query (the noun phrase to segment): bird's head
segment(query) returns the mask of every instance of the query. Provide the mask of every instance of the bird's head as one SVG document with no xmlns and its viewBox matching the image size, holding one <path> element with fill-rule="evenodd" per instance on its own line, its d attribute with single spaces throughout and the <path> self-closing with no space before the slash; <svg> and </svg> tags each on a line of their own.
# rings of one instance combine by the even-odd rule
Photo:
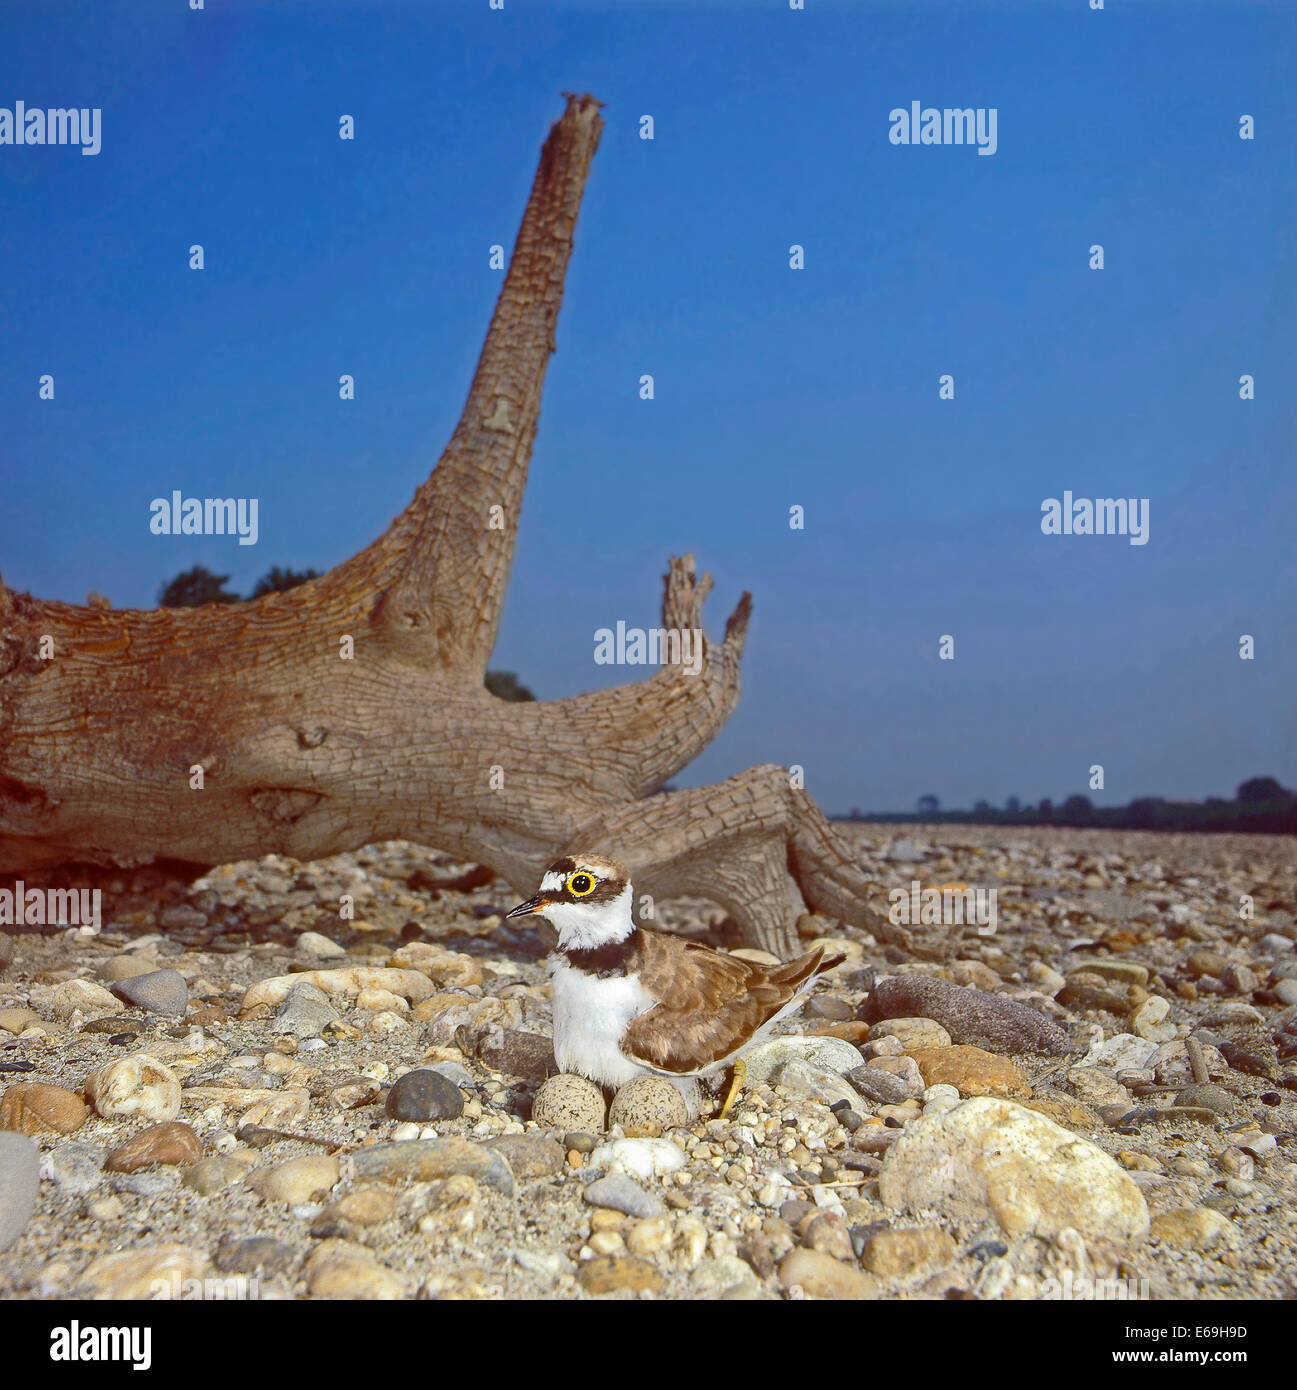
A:
<svg viewBox="0 0 1297 1390">
<path fill-rule="evenodd" d="M 558 933 L 560 948 L 589 949 L 623 940 L 634 928 L 631 911 L 632 888 L 626 868 L 618 862 L 587 854 L 559 858 L 545 870 L 538 894 L 515 907 L 508 915 L 509 919 L 543 914 Z"/>
</svg>

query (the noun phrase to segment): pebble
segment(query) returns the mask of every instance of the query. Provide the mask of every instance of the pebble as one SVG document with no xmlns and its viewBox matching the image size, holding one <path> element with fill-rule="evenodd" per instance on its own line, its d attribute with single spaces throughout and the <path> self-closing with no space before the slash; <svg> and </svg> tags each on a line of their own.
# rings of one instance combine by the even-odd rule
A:
<svg viewBox="0 0 1297 1390">
<path fill-rule="evenodd" d="M 453 1137 L 383 1144 L 360 1150 L 344 1159 L 347 1174 L 363 1180 L 428 1182 L 457 1175 L 466 1175 L 508 1197 L 514 1194 L 514 1178 L 504 1155 L 465 1139 Z"/>
<path fill-rule="evenodd" d="M 600 1145 L 589 1156 L 589 1167 L 621 1173 L 644 1180 L 680 1170 L 686 1166 L 688 1160 L 684 1152 L 669 1139 L 621 1139 Z"/>
<path fill-rule="evenodd" d="M 86 1079 L 85 1092 L 99 1115 L 105 1118 L 133 1115 L 158 1122 L 175 1119 L 180 1113 L 181 1090 L 178 1078 L 165 1064 L 144 1053 L 135 1053 L 96 1069 Z"/>
<path fill-rule="evenodd" d="M 1078 973 L 1088 973 L 1125 984 L 1146 987 L 1150 976 L 1149 967 L 1138 962 L 1112 957 L 1077 958 L 1070 964 L 1067 972 L 1068 976 Z"/>
<path fill-rule="evenodd" d="M 536 1124 L 547 1129 L 600 1132 L 607 1128 L 606 1117 L 607 1108 L 600 1088 L 586 1078 L 572 1074 L 564 1074 L 549 1078 L 539 1087 L 533 1101 L 531 1117 Z"/>
<path fill-rule="evenodd" d="M 955 1086 L 943 1083 L 938 1083 L 925 1088 L 922 1094 L 924 1113 L 940 1113 L 950 1109 L 959 1103 L 961 1098 L 958 1090 Z"/>
<path fill-rule="evenodd" d="M 1028 969 L 1028 977 L 1040 992 L 1051 998 L 1057 995 L 1066 986 L 1066 977 L 1041 961 L 1037 960 L 1032 962 Z"/>
<path fill-rule="evenodd" d="M 905 839 L 899 839 L 894 841 L 884 858 L 887 862 L 916 863 L 923 861 L 926 857 L 924 852 L 918 849 L 909 841 Z"/>
<path fill-rule="evenodd" d="M 1241 1243 L 1241 1234 L 1235 1223 L 1211 1207 L 1199 1206 L 1160 1212 L 1153 1218 L 1150 1227 L 1150 1236 L 1179 1248 L 1202 1251 L 1223 1244 L 1236 1249 Z"/>
<path fill-rule="evenodd" d="M 100 965 L 96 971 L 99 980 L 111 984 L 133 977 L 149 973 L 158 968 L 156 962 L 142 957 L 135 953 L 125 953 L 111 957 Z"/>
<path fill-rule="evenodd" d="M 1213 1027 L 1221 1025 L 1246 1024 L 1259 1024 L 1264 1022 L 1265 1016 L 1261 1010 L 1252 1005 L 1237 1001 L 1226 1001 L 1217 1005 L 1208 1012 L 1201 1021 L 1202 1027 Z"/>
<path fill-rule="evenodd" d="M 162 910 L 158 919 L 162 927 L 173 929 L 194 929 L 204 927 L 208 921 L 207 914 L 187 903 L 180 902 L 170 905 Z"/>
<path fill-rule="evenodd" d="M 104 1162 L 104 1170 L 109 1172 L 132 1173 L 154 1165 L 185 1166 L 195 1163 L 202 1157 L 202 1144 L 194 1130 L 188 1124 L 173 1121 L 150 1126 L 109 1151 Z"/>
<path fill-rule="evenodd" d="M 1130 1093 L 1120 1082 L 1115 1080 L 1100 1067 L 1073 1067 L 1067 1074 L 1067 1081 L 1074 1095 L 1092 1105 L 1121 1105 L 1127 1110 L 1131 1109 Z"/>
<path fill-rule="evenodd" d="M 851 1144 L 853 1149 L 868 1154 L 882 1154 L 888 1152 L 903 1132 L 897 1128 L 873 1125 L 863 1127 L 852 1136 Z"/>
<path fill-rule="evenodd" d="M 1066 1031 L 1027 1005 L 982 991 L 959 986 L 933 976 L 909 974 L 889 977 L 879 982 L 866 1001 L 861 1016 L 872 1024 L 891 1018 L 922 1016 L 942 1024 L 953 1041 L 1004 1053 L 1036 1053 L 1065 1056 L 1070 1049 Z"/>
<path fill-rule="evenodd" d="M 634 1078 L 617 1091 L 609 1112 L 609 1125 L 620 1125 L 629 1136 L 633 1128 L 636 1137 L 656 1137 L 666 1130 L 687 1125 L 689 1121 L 688 1109 L 680 1090 L 666 1078 L 645 1075 Z"/>
<path fill-rule="evenodd" d="M 187 1281 L 210 1277 L 211 1263 L 202 1251 L 177 1243 L 166 1243 L 126 1252 L 101 1256 L 92 1261 L 81 1274 L 78 1283 L 92 1298 L 112 1300 L 150 1300 L 158 1297 L 180 1299 Z"/>
<path fill-rule="evenodd" d="M 380 1264 L 367 1248 L 340 1239 L 326 1239 L 317 1247 L 308 1260 L 303 1272 L 310 1293 L 317 1298 L 380 1301 L 402 1300 L 408 1292 L 404 1281 L 393 1272 Z"/>
<path fill-rule="evenodd" d="M 1222 1087 L 1212 1084 L 1193 1084 L 1178 1092 L 1176 1099 L 1176 1106 L 1202 1108 L 1221 1116 L 1228 1116 L 1233 1111 L 1236 1102 L 1234 1096 Z"/>
<path fill-rule="evenodd" d="M 410 1006 L 405 999 L 389 990 L 372 988 L 366 988 L 359 991 L 356 997 L 355 1006 L 359 1009 L 375 1013 L 390 1012 L 398 1015 L 409 1011 Z M 375 1020 L 371 1020 L 371 1030 Z"/>
<path fill-rule="evenodd" d="M 1059 1002 L 1075 1009 L 1105 1011 L 1122 1017 L 1127 1013 L 1131 1000 L 1131 993 L 1128 988 L 1087 972 L 1069 974 L 1067 984 L 1058 997 Z"/>
<path fill-rule="evenodd" d="M 328 1103 L 340 1110 L 357 1110 L 362 1106 L 378 1099 L 378 1094 L 384 1087 L 371 1076 L 359 1076 L 329 1088 Z"/>
<path fill-rule="evenodd" d="M 561 1172 L 566 1151 L 559 1143 L 547 1135 L 535 1133 L 505 1135 L 485 1141 L 484 1147 L 503 1155 L 515 1179 L 528 1180 L 554 1176 Z"/>
<path fill-rule="evenodd" d="M 748 1265 L 735 1255 L 719 1255 L 701 1262 L 691 1274 L 690 1284 L 694 1297 L 700 1299 L 717 1299 L 725 1301 L 743 1301 L 763 1298 L 763 1292 Z"/>
<path fill-rule="evenodd" d="M 1199 950 L 1190 954 L 1185 961 L 1185 967 L 1190 974 L 1199 977 L 1205 976 L 1218 977 L 1224 973 L 1228 964 L 1224 956 L 1219 952 L 1211 950 Z"/>
<path fill-rule="evenodd" d="M 962 986 L 972 986 L 994 993 L 1004 984 L 1000 975 L 981 960 L 960 960 L 952 961 L 951 971 L 954 982 Z"/>
<path fill-rule="evenodd" d="M 417 971 L 439 987 L 453 986 L 463 988 L 483 985 L 482 967 L 474 957 L 464 953 L 454 952 L 434 943 L 412 942 L 398 949 L 389 959 L 392 966 Z"/>
<path fill-rule="evenodd" d="M 814 995 L 808 1001 L 805 1008 L 805 1016 L 823 1018 L 830 1021 L 847 1021 L 852 1019 L 854 1011 L 846 1000 L 833 995 Z"/>
<path fill-rule="evenodd" d="M 392 1193 L 381 1187 L 362 1186 L 343 1196 L 326 1208 L 319 1216 L 318 1222 L 322 1227 L 340 1223 L 363 1228 L 379 1224 L 391 1218 L 396 1210 L 397 1203 Z"/>
<path fill-rule="evenodd" d="M 880 1231 L 869 1239 L 863 1251 L 862 1263 L 869 1272 L 884 1278 L 915 1276 L 946 1265 L 956 1257 L 957 1249 L 954 1239 L 939 1227 L 929 1226 L 911 1229 Z"/>
<path fill-rule="evenodd" d="M 519 1248 L 512 1251 L 514 1262 L 528 1272 L 553 1280 L 566 1273 L 571 1273 L 574 1268 L 571 1260 L 561 1250 L 547 1251 Z"/>
<path fill-rule="evenodd" d="M 627 1248 L 632 1254 L 647 1256 L 670 1250 L 675 1238 L 675 1230 L 671 1214 L 661 1214 L 637 1221 L 625 1238 Z"/>
<path fill-rule="evenodd" d="M 881 1290 L 876 1277 L 823 1252 L 797 1247 L 787 1254 L 778 1267 L 780 1285 L 785 1289 L 800 1287 L 805 1295 L 813 1298 L 837 1300 L 862 1300 L 877 1298 Z"/>
<path fill-rule="evenodd" d="M 177 1171 L 172 1168 L 164 1168 L 156 1171 L 127 1174 L 113 1174 L 110 1179 L 113 1189 L 118 1192 L 124 1192 L 143 1197 L 152 1197 L 171 1194 L 177 1185 Z"/>
<path fill-rule="evenodd" d="M 177 1017 L 184 1015 L 188 1005 L 188 988 L 183 976 L 174 969 L 159 969 L 117 981 L 112 990 L 120 998 L 148 1012 Z"/>
<path fill-rule="evenodd" d="M 1237 1151 L 1227 1150 L 1220 1156 L 1219 1163 L 1222 1172 L 1230 1176 L 1249 1181 L 1255 1176 L 1255 1161 L 1251 1155 L 1241 1150 Z"/>
<path fill-rule="evenodd" d="M 1081 1066 L 1100 1066 L 1114 1072 L 1143 1069 L 1152 1060 L 1159 1046 L 1153 1041 L 1140 1038 L 1128 1033 L 1119 1033 L 1106 1040 L 1099 1040 L 1094 1043 L 1080 1062 Z"/>
<path fill-rule="evenodd" d="M 907 1055 L 875 1057 L 870 1064 L 878 1068 L 901 1078 L 909 1084 L 912 1089 L 912 1095 L 917 1096 L 923 1089 L 923 1080 L 917 1064 L 911 1056 Z"/>
<path fill-rule="evenodd" d="M 295 1265 L 300 1253 L 298 1248 L 286 1242 L 267 1237 L 239 1237 L 227 1235 L 221 1239 L 214 1255 L 214 1263 L 217 1269 L 225 1273 L 246 1272 L 257 1272 L 272 1276 L 285 1274 Z"/>
<path fill-rule="evenodd" d="M 10 1131 L 0 1131 L 0 1252 L 7 1250 L 26 1228 L 35 1210 L 40 1182 L 40 1151 L 30 1139 Z"/>
<path fill-rule="evenodd" d="M 1278 1146 L 1278 1141 L 1274 1133 L 1264 1132 L 1249 1138 L 1247 1143 L 1242 1145 L 1243 1151 L 1255 1158 L 1274 1152 Z"/>
<path fill-rule="evenodd" d="M 295 951 L 303 956 L 319 958 L 345 956 L 346 949 L 330 938 L 320 933 L 308 930 L 299 935 L 294 944 Z"/>
<path fill-rule="evenodd" d="M 966 1045 L 952 1045 L 948 1047 L 916 1050 L 910 1054 L 918 1066 L 925 1085 L 951 1084 L 964 1096 L 1030 1097 L 1032 1089 L 1024 1073 L 1009 1059 L 997 1056 L 980 1048 Z"/>
<path fill-rule="evenodd" d="M 798 1228 L 803 1248 L 817 1250 L 848 1262 L 854 1260 L 855 1254 L 849 1232 L 842 1219 L 835 1211 L 815 1209 L 798 1223 Z"/>
<path fill-rule="evenodd" d="M 183 1185 L 201 1196 L 209 1196 L 244 1178 L 248 1172 L 247 1166 L 227 1154 L 219 1154 L 212 1157 L 201 1159 L 187 1168 L 181 1179 Z"/>
<path fill-rule="evenodd" d="M 472 1090 L 476 1084 L 475 1079 L 470 1071 L 461 1064 L 451 1061 L 434 1063 L 429 1069 L 443 1076 L 458 1088 Z"/>
<path fill-rule="evenodd" d="M 18 1083 L 7 1088 L 0 1100 L 0 1130 L 9 1130 L 31 1137 L 72 1134 L 85 1123 L 89 1112 L 80 1095 L 60 1087 L 38 1083 Z"/>
<path fill-rule="evenodd" d="M 1233 991 L 1240 994 L 1251 994 L 1260 987 L 1260 978 L 1249 966 L 1241 964 L 1230 964 L 1222 975 L 1223 982 Z"/>
<path fill-rule="evenodd" d="M 1130 1017 L 1131 1032 L 1138 1037 L 1158 1043 L 1170 1041 L 1177 1034 L 1175 1025 L 1166 1021 L 1170 1012 L 1170 1004 L 1165 998 L 1154 995 L 1148 998 L 1133 1011 Z"/>
<path fill-rule="evenodd" d="M 811 1027 L 806 1030 L 808 1036 L 829 1036 L 838 1038 L 859 1047 L 866 1043 L 869 1037 L 870 1025 L 862 1021 L 854 1021 L 838 1022 Z"/>
<path fill-rule="evenodd" d="M 1291 978 L 1285 978 L 1278 981 L 1274 987 L 1274 994 L 1286 1005 L 1297 1005 L 1297 979 Z"/>
<path fill-rule="evenodd" d="M 932 1019 L 920 1017 L 888 1018 L 871 1026 L 871 1041 L 884 1037 L 894 1037 L 900 1041 L 905 1052 L 923 1048 L 941 1048 L 951 1046 L 952 1040 L 946 1029 Z"/>
<path fill-rule="evenodd" d="M 1138 1239 L 1147 1232 L 1149 1217 L 1144 1197 L 1128 1174 L 1110 1157 L 1093 1144 L 1035 1112 L 1005 1100 L 978 1096 L 942 1114 L 924 1115 L 907 1125 L 886 1156 L 879 1178 L 878 1193 L 886 1208 L 918 1210 L 935 1208 L 978 1218 L 990 1215 L 1011 1238 L 1032 1234 L 1046 1239 L 1071 1225 L 1085 1238 Z"/>
<path fill-rule="evenodd" d="M 755 1046 L 743 1054 L 747 1070 L 745 1084 L 750 1087 L 769 1082 L 774 1072 L 789 1062 L 801 1062 L 842 1075 L 863 1062 L 859 1048 L 844 1040 L 830 1036 L 809 1036 L 790 1034 L 772 1038 Z"/>
<path fill-rule="evenodd" d="M 103 1151 L 91 1145 L 73 1142 L 60 1144 L 43 1155 L 41 1161 L 41 1177 L 50 1179 L 70 1193 L 81 1194 L 92 1190 L 102 1182 Z"/>
<path fill-rule="evenodd" d="M 554 1058 L 552 1040 L 537 1034 L 489 1026 L 478 1042 L 477 1055 L 484 1064 L 492 1069 L 523 1080 L 541 1082 L 560 1071 Z"/>
<path fill-rule="evenodd" d="M 661 1200 L 655 1195 L 646 1191 L 629 1178 L 618 1172 L 589 1183 L 583 1190 L 583 1198 L 588 1205 L 620 1212 L 636 1218 L 649 1218 L 661 1215 L 665 1209 Z"/>
<path fill-rule="evenodd" d="M 634 1255 L 597 1255 L 579 1264 L 576 1278 L 586 1292 L 595 1296 L 625 1291 L 659 1293 L 663 1284 L 663 1275 L 648 1261 Z"/>
<path fill-rule="evenodd" d="M 42 1022 L 41 1016 L 30 1008 L 20 1007 L 0 1009 L 0 1031 L 4 1031 L 15 1035 L 19 1034 L 32 1024 L 38 1024 Z"/>
<path fill-rule="evenodd" d="M 328 1024 L 340 1022 L 339 1016 L 323 991 L 308 982 L 303 982 L 294 986 L 279 1005 L 275 1016 L 268 1025 L 268 1032 L 277 1035 L 289 1035 L 300 1038 L 315 1038 Z"/>
<path fill-rule="evenodd" d="M 867 1108 L 859 1091 L 837 1072 L 799 1061 L 784 1063 L 770 1077 L 771 1083 L 783 1089 L 791 1099 L 818 1100 L 829 1106 L 841 1101 L 862 1113 L 867 1113 Z"/>
<path fill-rule="evenodd" d="M 464 1099 L 460 1089 L 439 1072 L 428 1069 L 419 1069 L 405 1073 L 395 1082 L 388 1092 L 385 1104 L 386 1114 L 393 1119 L 418 1122 L 454 1119 L 463 1113 Z"/>
<path fill-rule="evenodd" d="M 288 1160 L 272 1169 L 257 1170 L 249 1177 L 249 1185 L 263 1197 L 296 1206 L 308 1202 L 318 1193 L 329 1191 L 341 1178 L 341 1165 L 337 1158 L 324 1155 L 309 1155 Z"/>
<path fill-rule="evenodd" d="M 50 997 L 50 1006 L 55 1018 L 68 1021 L 77 1010 L 84 1014 L 109 1015 L 123 1012 L 123 1004 L 100 984 L 84 979 L 74 979 L 65 981 L 54 988 Z"/>
<path fill-rule="evenodd" d="M 845 1077 L 865 1099 L 876 1104 L 897 1104 L 919 1093 L 913 1081 L 872 1064 L 854 1068 Z"/>
</svg>

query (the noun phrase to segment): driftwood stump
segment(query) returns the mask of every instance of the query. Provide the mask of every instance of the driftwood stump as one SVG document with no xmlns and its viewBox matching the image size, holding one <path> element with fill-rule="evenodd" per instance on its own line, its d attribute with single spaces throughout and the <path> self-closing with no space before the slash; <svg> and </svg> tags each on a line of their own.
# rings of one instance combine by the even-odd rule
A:
<svg viewBox="0 0 1297 1390">
<path fill-rule="evenodd" d="M 745 594 L 695 676 L 668 664 L 640 683 L 548 703 L 506 703 L 484 689 L 483 676 L 493 647 L 582 192 L 603 125 L 594 98 L 569 96 L 566 111 L 550 132 L 462 418 L 438 464 L 385 534 L 350 560 L 293 590 L 238 604 L 142 611 L 41 601 L 0 587 L 0 872 L 31 875 L 67 863 L 127 867 L 165 860 L 201 867 L 275 851 L 306 860 L 391 838 L 406 838 L 488 866 L 525 895 L 548 860 L 574 848 L 603 852 L 628 862 L 639 893 L 707 896 L 726 908 L 753 943 L 785 956 L 796 948 L 794 922 L 804 907 L 885 932 L 865 900 L 870 886 L 809 796 L 779 766 L 756 766 L 716 786 L 652 795 L 711 741 L 735 707 L 751 599 Z M 698 629 L 710 579 L 688 557 L 670 560 L 661 620 L 665 629 Z M 354 659 L 340 659 L 346 637 L 354 642 Z"/>
</svg>

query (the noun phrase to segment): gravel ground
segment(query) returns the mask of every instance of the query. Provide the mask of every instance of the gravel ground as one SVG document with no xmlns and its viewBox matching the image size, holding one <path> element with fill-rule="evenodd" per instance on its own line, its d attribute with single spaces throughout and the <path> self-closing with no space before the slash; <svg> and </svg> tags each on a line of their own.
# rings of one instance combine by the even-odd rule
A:
<svg viewBox="0 0 1297 1390">
<path fill-rule="evenodd" d="M 998 892 L 996 929 L 918 921 L 902 945 L 808 914 L 798 930 L 847 952 L 788 1030 L 754 1057 L 750 1081 L 726 1122 L 707 1092 L 692 1123 L 676 1090 L 651 1084 L 618 1096 L 611 1129 L 594 1088 L 553 1080 L 544 941 L 501 920 L 514 898 L 503 883 L 400 841 L 305 865 L 274 856 L 218 868 L 189 888 L 144 869 L 108 885 L 101 935 L 32 931 L 0 942 L 0 1297 L 521 1298 L 1276 1298 L 1297 1296 L 1291 1211 L 1297 1192 L 1297 849 L 1292 838 L 874 825 L 843 827 L 881 891 L 959 884 Z M 729 950 L 743 946 L 719 908 L 686 900 L 662 906 L 659 924 Z"/>
</svg>

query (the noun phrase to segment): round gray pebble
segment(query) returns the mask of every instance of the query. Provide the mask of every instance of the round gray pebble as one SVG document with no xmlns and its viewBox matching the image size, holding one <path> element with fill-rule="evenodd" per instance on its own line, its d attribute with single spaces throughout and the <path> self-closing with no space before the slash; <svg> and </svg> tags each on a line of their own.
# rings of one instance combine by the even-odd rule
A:
<svg viewBox="0 0 1297 1390">
<path fill-rule="evenodd" d="M 149 1012 L 171 1016 L 183 1016 L 188 1004 L 188 991 L 184 978 L 175 970 L 161 969 L 123 979 L 113 984 L 112 990 L 119 997 Z"/>
<path fill-rule="evenodd" d="M 406 1121 L 426 1121 L 438 1119 L 452 1119 L 462 1114 L 464 1105 L 463 1097 L 458 1087 L 440 1072 L 427 1069 L 420 1069 L 407 1073 L 398 1079 L 389 1090 L 386 1102 L 386 1112 L 391 1118 Z"/>
<path fill-rule="evenodd" d="M 590 1205 L 613 1210 L 638 1218 L 646 1218 L 661 1214 L 665 1209 L 660 1199 L 640 1187 L 629 1178 L 619 1174 L 613 1174 L 588 1184 L 583 1191 L 584 1200 Z"/>
</svg>

